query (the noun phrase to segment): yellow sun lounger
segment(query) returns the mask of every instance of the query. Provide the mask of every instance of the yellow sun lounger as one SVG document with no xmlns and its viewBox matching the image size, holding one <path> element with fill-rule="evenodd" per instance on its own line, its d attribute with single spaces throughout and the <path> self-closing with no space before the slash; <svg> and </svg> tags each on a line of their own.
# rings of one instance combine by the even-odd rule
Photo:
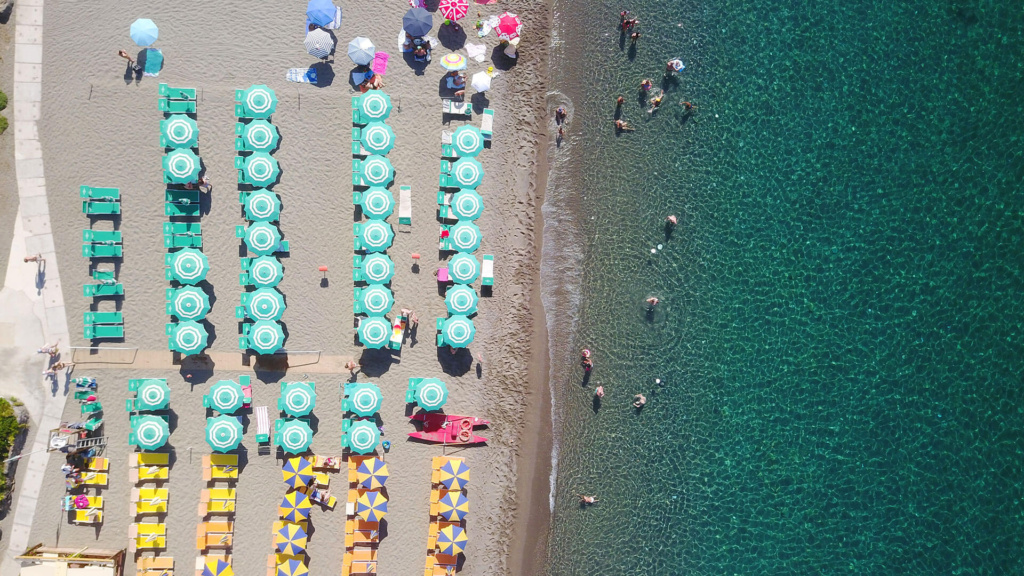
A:
<svg viewBox="0 0 1024 576">
<path fill-rule="evenodd" d="M 129 479 L 131 483 L 136 484 L 142 482 L 167 480 L 169 475 L 169 468 L 161 466 L 145 466 L 129 468 Z"/>
<path fill-rule="evenodd" d="M 103 472 L 87 472 L 82 472 L 81 478 L 84 484 L 90 486 L 106 486 L 108 482 L 108 474 Z"/>
<path fill-rule="evenodd" d="M 87 460 L 86 468 L 89 470 L 94 471 L 104 472 L 108 471 L 109 463 L 108 458 L 93 457 Z"/>
<path fill-rule="evenodd" d="M 214 500 L 212 501 L 203 503 L 201 502 L 198 506 L 198 515 L 202 517 L 213 514 L 230 514 L 236 512 L 236 502 L 232 500 Z"/>
<path fill-rule="evenodd" d="M 161 549 L 166 547 L 166 524 L 160 523 L 134 523 L 129 526 L 130 551 L 133 552 L 137 549 Z"/>
<path fill-rule="evenodd" d="M 233 536 L 231 533 L 224 533 L 222 534 L 205 534 L 197 537 L 196 544 L 197 550 L 205 550 L 211 548 L 229 548 L 232 546 Z"/>
<path fill-rule="evenodd" d="M 313 458 L 313 468 L 320 470 L 327 470 L 336 472 L 340 470 L 344 463 L 342 457 L 338 456 L 331 457 L 315 456 Z"/>
<path fill-rule="evenodd" d="M 174 560 L 172 557 L 164 556 L 159 557 L 147 557 L 139 558 L 136 564 L 136 576 L 161 576 L 166 573 L 169 576 L 173 576 Z"/>
<path fill-rule="evenodd" d="M 169 453 L 160 453 L 148 452 L 146 453 L 129 453 L 129 467 L 154 466 L 169 466 Z"/>
<path fill-rule="evenodd" d="M 316 485 L 326 488 L 329 486 L 330 478 L 329 474 L 325 472 L 315 472 Z"/>
<path fill-rule="evenodd" d="M 95 524 L 102 523 L 103 519 L 103 512 L 101 508 L 91 508 L 76 510 L 74 521 L 77 524 Z"/>
<path fill-rule="evenodd" d="M 213 488 L 211 489 L 205 489 L 201 491 L 201 496 L 200 501 L 202 502 L 219 501 L 234 501 L 236 498 L 236 489 L 232 488 Z"/>
<path fill-rule="evenodd" d="M 238 455 L 234 454 L 209 454 L 203 456 L 203 466 L 207 468 L 213 466 L 227 466 L 238 467 Z"/>
</svg>

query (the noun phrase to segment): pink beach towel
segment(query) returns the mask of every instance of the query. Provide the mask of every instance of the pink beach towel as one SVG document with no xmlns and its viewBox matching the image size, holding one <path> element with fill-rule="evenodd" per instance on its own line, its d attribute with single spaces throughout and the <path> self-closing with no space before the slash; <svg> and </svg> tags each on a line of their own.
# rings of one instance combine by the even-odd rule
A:
<svg viewBox="0 0 1024 576">
<path fill-rule="evenodd" d="M 377 51 L 375 54 L 371 67 L 374 73 L 382 75 L 386 73 L 389 56 L 386 52 Z"/>
</svg>

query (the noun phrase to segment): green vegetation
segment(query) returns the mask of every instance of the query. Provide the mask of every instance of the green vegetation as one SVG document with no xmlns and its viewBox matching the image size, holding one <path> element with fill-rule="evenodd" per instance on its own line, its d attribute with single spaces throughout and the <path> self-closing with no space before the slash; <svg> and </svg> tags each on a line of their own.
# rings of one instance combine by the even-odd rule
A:
<svg viewBox="0 0 1024 576">
<path fill-rule="evenodd" d="M 8 98 L 6 94 L 2 91 L 0 91 L 0 111 L 6 109 L 8 102 Z"/>
<path fill-rule="evenodd" d="M 0 398 L 0 459 L 6 459 L 8 456 L 17 436 L 26 426 L 18 422 L 18 419 L 10 402 L 6 399 Z M 0 473 L 0 499 L 6 498 L 8 492 L 7 477 L 5 473 Z"/>
<path fill-rule="evenodd" d="M 0 134 L 3 134 L 5 132 L 9 125 L 8 121 L 6 117 L 0 114 Z M 2 91 L 0 91 L 0 111 L 4 110 L 7 106 L 8 102 L 8 98 L 6 94 Z"/>
</svg>

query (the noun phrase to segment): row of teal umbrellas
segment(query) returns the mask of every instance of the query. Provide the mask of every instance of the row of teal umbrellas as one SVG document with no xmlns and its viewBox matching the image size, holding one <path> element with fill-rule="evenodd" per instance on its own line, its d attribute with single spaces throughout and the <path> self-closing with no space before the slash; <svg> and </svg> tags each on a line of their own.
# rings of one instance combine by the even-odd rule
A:
<svg viewBox="0 0 1024 576">
<path fill-rule="evenodd" d="M 461 221 L 449 227 L 449 241 L 457 252 L 475 252 L 479 247 L 481 242 L 482 234 L 479 228 L 475 223 L 467 221 Z"/>
<path fill-rule="evenodd" d="M 369 316 L 385 316 L 392 308 L 394 304 L 394 299 L 391 290 L 384 286 L 379 284 L 372 284 L 364 288 L 355 288 L 355 299 L 360 305 L 363 313 Z"/>
<path fill-rule="evenodd" d="M 378 220 L 374 219 L 361 223 L 357 236 L 364 250 L 369 253 L 386 251 L 392 244 L 394 237 L 394 231 L 390 224 L 382 220 Z"/>
<path fill-rule="evenodd" d="M 251 222 L 275 222 L 280 219 L 281 201 L 277 194 L 264 188 L 260 188 L 246 193 L 242 193 L 240 198 L 245 211 L 246 219 Z"/>
<path fill-rule="evenodd" d="M 273 320 L 258 320 L 252 324 L 247 326 L 248 331 L 244 339 L 246 348 L 254 351 L 260 354 L 272 354 L 280 350 L 283 346 L 285 338 L 281 324 Z"/>
<path fill-rule="evenodd" d="M 245 300 L 243 308 L 247 317 L 256 320 L 280 320 L 286 308 L 284 297 L 276 288 L 268 288 L 259 288 L 254 291 L 244 295 Z"/>
<path fill-rule="evenodd" d="M 268 222 L 254 222 L 245 228 L 242 237 L 249 251 L 258 256 L 266 256 L 281 250 L 281 245 L 282 237 L 278 227 Z"/>
</svg>

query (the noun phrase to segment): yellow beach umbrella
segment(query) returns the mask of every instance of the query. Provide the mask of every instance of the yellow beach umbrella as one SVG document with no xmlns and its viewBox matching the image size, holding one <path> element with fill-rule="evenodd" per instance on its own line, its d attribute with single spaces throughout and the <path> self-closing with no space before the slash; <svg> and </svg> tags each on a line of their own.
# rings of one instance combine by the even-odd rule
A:
<svg viewBox="0 0 1024 576">
<path fill-rule="evenodd" d="M 300 457 L 289 458 L 286 462 L 282 470 L 283 480 L 287 485 L 293 488 L 307 485 L 315 476 L 312 463 L 307 459 Z"/>
<path fill-rule="evenodd" d="M 303 520 L 308 518 L 310 509 L 312 508 L 312 503 L 305 494 L 298 492 L 289 492 L 284 498 L 279 508 L 279 515 L 282 519 L 293 522 Z"/>
<path fill-rule="evenodd" d="M 275 533 L 275 545 L 280 553 L 293 556 L 303 553 L 307 544 L 308 537 L 306 532 L 299 524 L 291 523 L 285 523 L 280 530 Z"/>
<path fill-rule="evenodd" d="M 276 574 L 278 576 L 303 576 L 309 574 L 308 567 L 301 561 L 297 559 L 290 559 L 282 563 L 277 565 Z"/>
<path fill-rule="evenodd" d="M 462 460 L 450 459 L 442 465 L 440 469 L 440 483 L 450 490 L 462 490 L 469 481 L 470 476 L 469 469 Z"/>
<path fill-rule="evenodd" d="M 222 559 L 218 558 L 207 558 L 203 566 L 202 576 L 234 576 L 233 570 L 230 564 Z"/>
<path fill-rule="evenodd" d="M 387 504 L 388 500 L 380 491 L 371 490 L 363 493 L 356 502 L 356 513 L 365 520 L 369 522 L 379 522 L 387 512 Z"/>
<path fill-rule="evenodd" d="M 455 525 L 450 525 L 444 527 L 439 533 L 437 539 L 437 545 L 439 550 L 442 554 L 455 555 L 464 552 L 466 543 L 468 542 L 468 536 L 462 527 Z"/>
</svg>

